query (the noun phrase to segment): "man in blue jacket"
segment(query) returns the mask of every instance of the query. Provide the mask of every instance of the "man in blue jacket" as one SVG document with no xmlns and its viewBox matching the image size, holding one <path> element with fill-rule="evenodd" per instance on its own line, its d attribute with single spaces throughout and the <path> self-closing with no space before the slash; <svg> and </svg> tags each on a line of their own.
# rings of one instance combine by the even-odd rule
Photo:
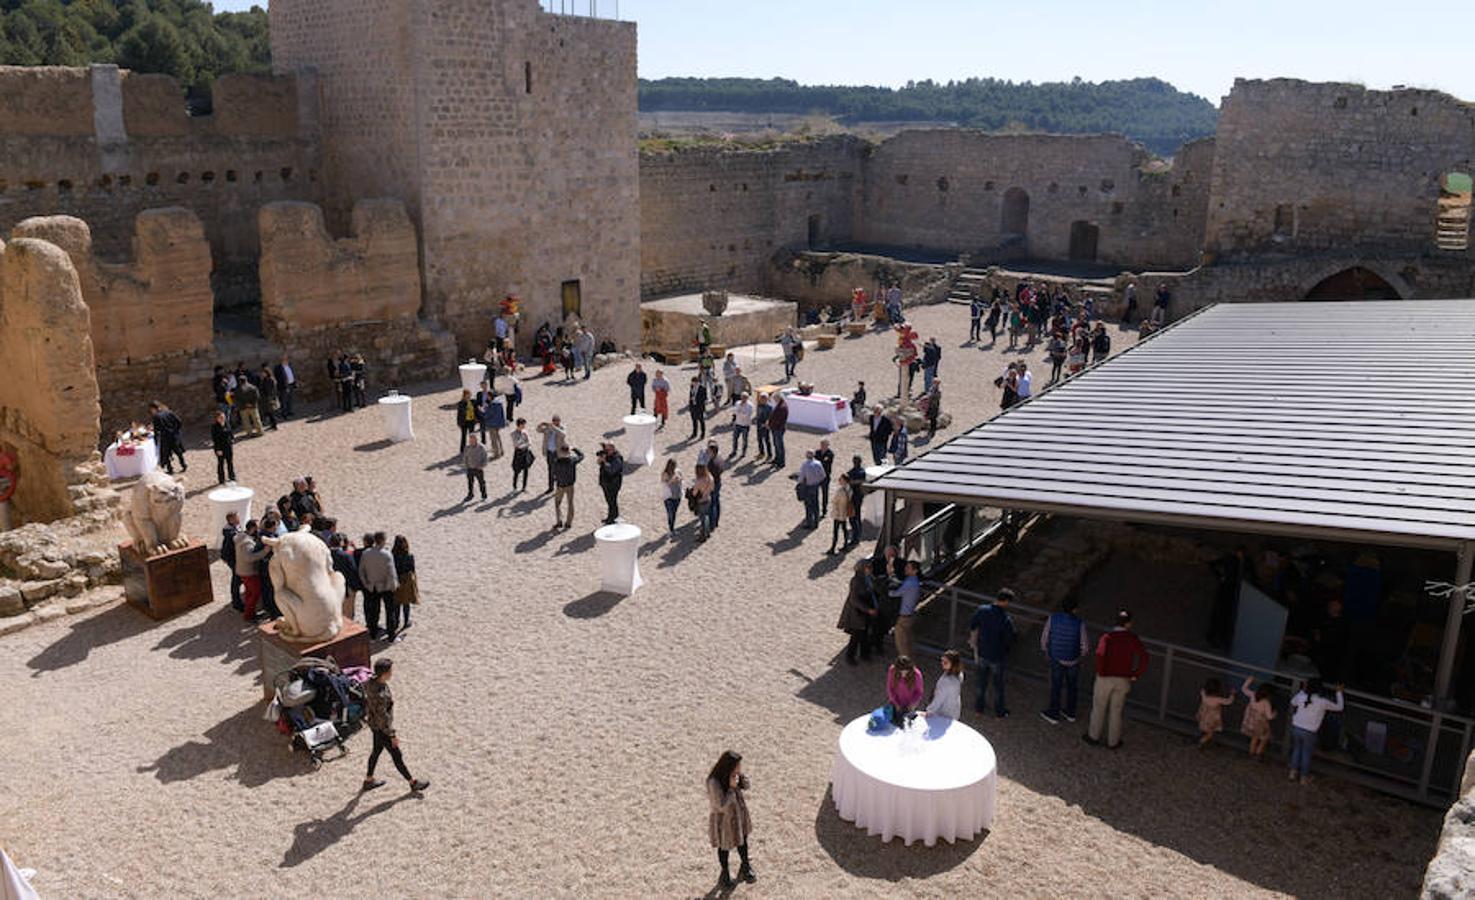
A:
<svg viewBox="0 0 1475 900">
<path fill-rule="evenodd" d="M 1061 605 L 1061 610 L 1053 614 L 1047 619 L 1041 634 L 1040 644 L 1049 661 L 1050 671 L 1050 696 L 1048 708 L 1040 716 L 1051 724 L 1058 724 L 1062 716 L 1068 721 L 1076 722 L 1080 662 L 1090 651 L 1084 622 L 1075 614 L 1077 604 L 1075 598 L 1066 598 Z M 1064 692 L 1063 711 L 1061 700 L 1062 688 Z"/>
<path fill-rule="evenodd" d="M 971 619 L 969 641 L 974 650 L 978 669 L 978 691 L 974 706 L 975 712 L 984 713 L 986 709 L 988 683 L 992 675 L 995 697 L 995 713 L 1000 719 L 1009 715 L 1005 700 L 1006 657 L 1017 635 L 1014 623 L 1006 610 L 1014 598 L 1014 591 L 1005 587 L 999 591 L 993 604 L 980 607 Z"/>
</svg>

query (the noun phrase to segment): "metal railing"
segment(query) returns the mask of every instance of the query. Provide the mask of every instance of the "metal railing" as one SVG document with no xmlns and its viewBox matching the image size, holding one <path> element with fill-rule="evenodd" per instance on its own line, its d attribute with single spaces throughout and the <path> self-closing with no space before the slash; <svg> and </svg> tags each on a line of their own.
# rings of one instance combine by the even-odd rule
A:
<svg viewBox="0 0 1475 900">
<path fill-rule="evenodd" d="M 1012 530 L 1010 514 L 975 506 L 960 504 L 947 504 L 904 533 L 896 543 L 903 558 L 917 560 L 923 578 L 933 578 L 956 562 L 968 556 L 975 549 L 1008 537 Z"/>
<path fill-rule="evenodd" d="M 1442 808 L 1457 797 L 1461 777 L 1475 737 L 1475 719 L 1350 689 L 1344 691 L 1345 709 L 1339 714 L 1329 714 L 1322 729 L 1323 748 L 1329 741 L 1336 746 L 1318 752 L 1317 765 L 1333 769 L 1341 776 L 1386 793 Z M 1289 698 L 1302 686 L 1305 676 L 1282 670 L 1265 668 L 1182 646 L 1139 636 L 1152 656 L 1147 670 L 1127 699 L 1127 712 L 1133 717 L 1186 733 L 1196 733 L 1200 689 L 1207 677 L 1219 678 L 1225 689 L 1238 693 L 1245 676 L 1252 676 L 1257 684 L 1271 684 L 1276 692 L 1273 741 L 1288 755 Z M 930 592 L 919 610 L 915 642 L 919 648 L 939 655 L 946 647 L 966 647 L 966 623 L 972 612 L 994 598 L 930 580 L 925 584 Z M 1011 674 L 1048 681 L 1048 662 L 1038 647 L 1039 629 L 1051 613 L 1014 602 L 1008 606 L 1020 636 L 1008 662 Z M 1223 739 L 1236 740 L 1245 702 L 1225 707 Z M 1081 682 L 1081 693 L 1089 699 L 1095 670 L 1087 661 Z M 940 617 L 926 612 L 945 603 L 948 623 L 943 634 Z M 1108 626 L 1087 622 L 1093 641 Z"/>
</svg>

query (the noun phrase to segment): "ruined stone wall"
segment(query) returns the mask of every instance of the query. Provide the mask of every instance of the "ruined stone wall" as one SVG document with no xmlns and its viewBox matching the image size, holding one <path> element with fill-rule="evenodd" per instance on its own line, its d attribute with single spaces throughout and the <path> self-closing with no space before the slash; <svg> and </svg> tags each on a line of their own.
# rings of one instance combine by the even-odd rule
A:
<svg viewBox="0 0 1475 900">
<path fill-rule="evenodd" d="M 1014 135 L 951 129 L 906 131 L 880 144 L 866 164 L 864 207 L 858 239 L 865 245 L 966 253 L 1000 246 L 1018 226 L 1005 222 L 1009 198 L 1022 191 L 1027 200 L 1027 216 L 1022 215 L 1024 241 L 1011 244 L 1013 257 L 1072 259 L 1072 226 L 1079 222 L 1096 226 L 1096 251 L 1081 258 L 1130 266 L 1186 266 L 1197 263 L 1207 186 L 1204 156 L 1214 154 L 1211 146 L 1199 146 L 1186 154 L 1181 166 L 1154 160 L 1141 146 L 1116 135 Z"/>
<path fill-rule="evenodd" d="M 88 311 L 76 272 L 64 250 L 50 243 L 22 237 L 0 246 L 0 360 L 4 360 L 4 375 L 0 379 L 0 448 L 18 457 L 18 487 L 12 501 L 16 523 L 52 521 L 78 512 L 78 501 L 99 476 L 100 460 L 97 448 L 99 424 L 99 395 L 96 381 Z"/>
<path fill-rule="evenodd" d="M 526 326 L 562 319 L 562 284 L 578 282 L 583 317 L 600 339 L 631 347 L 639 340 L 639 222 L 636 129 L 635 30 L 633 24 L 543 13 L 535 0 L 417 0 L 401 3 L 336 0 L 280 0 L 271 6 L 274 61 L 280 72 L 315 67 L 321 87 L 333 206 L 341 208 L 348 196 L 393 194 L 404 198 L 421 231 L 425 312 L 451 330 L 464 354 L 485 345 L 497 301 L 510 292 L 522 297 Z"/>
<path fill-rule="evenodd" d="M 135 219 L 145 209 L 174 206 L 191 209 L 203 223 L 221 277 L 229 278 L 232 267 L 254 267 L 256 248 L 254 212 L 262 203 L 285 199 L 316 200 L 320 192 L 315 112 L 293 79 L 246 75 L 224 75 L 213 86 L 214 114 L 188 117 L 179 85 L 167 76 L 137 74 L 106 65 L 87 68 L 0 68 L 0 233 L 27 218 L 48 215 L 71 215 L 90 223 L 95 251 L 105 259 L 124 259 L 130 251 Z"/>
<path fill-rule="evenodd" d="M 640 207 L 641 295 L 645 298 L 715 288 L 749 292 L 764 290 L 767 263 L 777 250 L 808 247 L 811 217 L 817 217 L 815 235 L 818 248 L 850 242 L 854 234 L 863 160 L 869 146 L 858 139 L 846 136 L 764 150 L 687 149 L 642 155 L 640 163 Z"/>
<path fill-rule="evenodd" d="M 1435 212 L 1440 177 L 1452 171 L 1471 173 L 1475 150 L 1475 106 L 1438 92 L 1422 90 L 1371 91 L 1357 85 L 1279 80 L 1237 80 L 1220 112 L 1205 249 L 1217 258 L 1361 252 L 1382 255 L 1435 253 Z M 1474 251 L 1436 251 L 1475 261 Z"/>
<path fill-rule="evenodd" d="M 772 257 L 765 273 L 765 283 L 770 294 L 796 302 L 801 312 L 819 311 L 828 306 L 836 316 L 849 311 L 853 288 L 863 287 L 873 299 L 880 290 L 893 285 L 900 287 L 907 304 L 939 302 L 945 298 L 961 267 L 956 264 L 911 263 L 885 257 L 866 254 L 798 251 L 794 252 L 781 251 Z"/>
</svg>

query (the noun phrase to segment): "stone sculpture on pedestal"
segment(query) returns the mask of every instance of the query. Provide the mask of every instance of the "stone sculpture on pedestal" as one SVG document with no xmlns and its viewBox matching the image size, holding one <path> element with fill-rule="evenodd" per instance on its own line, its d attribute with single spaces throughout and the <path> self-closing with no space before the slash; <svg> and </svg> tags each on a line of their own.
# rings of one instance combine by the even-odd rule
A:
<svg viewBox="0 0 1475 900">
<path fill-rule="evenodd" d="M 306 530 L 264 540 L 273 552 L 268 568 L 282 620 L 277 624 L 276 634 L 297 643 L 318 643 L 334 640 L 343 628 L 343 604 L 345 593 L 345 581 L 343 575 L 333 570 L 329 548 L 319 539 Z"/>
<path fill-rule="evenodd" d="M 144 474 L 132 489 L 125 524 L 137 554 L 144 559 L 187 546 L 187 541 L 180 536 L 185 490 L 173 477 L 156 470 Z"/>
</svg>

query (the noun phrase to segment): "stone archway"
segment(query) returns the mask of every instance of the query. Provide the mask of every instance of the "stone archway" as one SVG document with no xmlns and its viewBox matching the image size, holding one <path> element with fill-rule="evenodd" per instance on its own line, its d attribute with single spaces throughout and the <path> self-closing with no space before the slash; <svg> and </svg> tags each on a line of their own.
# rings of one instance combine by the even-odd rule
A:
<svg viewBox="0 0 1475 900">
<path fill-rule="evenodd" d="M 1374 271 L 1361 266 L 1353 266 L 1341 270 L 1320 280 L 1304 296 L 1304 300 L 1396 300 L 1404 298 L 1400 291 Z"/>
<path fill-rule="evenodd" d="M 1011 187 L 1004 193 L 1003 198 L 1000 231 L 1005 236 L 1014 235 L 1025 236 L 1027 232 L 1030 206 L 1030 198 L 1026 191 L 1018 187 Z"/>
</svg>

